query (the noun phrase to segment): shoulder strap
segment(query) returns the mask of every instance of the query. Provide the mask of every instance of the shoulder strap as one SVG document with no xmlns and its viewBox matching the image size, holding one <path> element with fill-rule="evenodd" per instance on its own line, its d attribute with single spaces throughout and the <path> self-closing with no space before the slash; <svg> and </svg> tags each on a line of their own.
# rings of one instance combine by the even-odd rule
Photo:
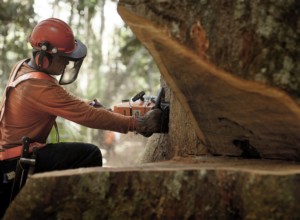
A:
<svg viewBox="0 0 300 220">
<path fill-rule="evenodd" d="M 48 80 L 57 83 L 57 80 L 49 75 L 42 72 L 30 72 L 22 75 L 15 80 L 16 75 L 18 71 L 22 65 L 27 59 L 24 59 L 16 64 L 13 68 L 6 86 L 4 91 L 3 93 L 2 100 L 0 106 L 0 123 L 2 119 L 4 114 L 5 108 L 5 104 L 7 96 L 7 92 L 9 88 L 14 87 L 15 87 L 22 82 L 29 79 L 37 79 Z M 57 141 L 58 143 L 59 141 L 59 133 L 56 121 L 54 125 L 56 131 Z"/>
<path fill-rule="evenodd" d="M 16 86 L 20 83 L 26 80 L 31 79 L 39 79 L 48 80 L 56 83 L 57 81 L 57 80 L 49 75 L 42 72 L 31 72 L 24 74 L 8 84 L 8 87 L 14 87 Z"/>
<path fill-rule="evenodd" d="M 8 86 L 12 81 L 14 81 L 14 79 L 18 71 L 22 65 L 27 59 L 23 59 L 25 60 L 22 60 L 17 63 L 16 63 L 11 72 L 7 83 Z M 0 106 L 0 120 L 1 122 L 4 112 L 4 107 L 6 99 L 6 95 L 8 87 L 7 85 L 3 92 L 1 103 Z"/>
<path fill-rule="evenodd" d="M 18 71 L 22 65 L 27 59 L 23 59 L 25 60 L 22 60 L 15 64 L 11 72 L 8 80 L 7 85 L 12 81 L 14 81 L 16 75 Z"/>
<path fill-rule="evenodd" d="M 57 80 L 49 75 L 42 72 L 30 72 L 22 75 L 15 80 L 16 75 L 18 71 L 22 65 L 27 59 L 24 59 L 16 64 L 13 68 L 11 73 L 6 87 L 3 94 L 2 99 L 0 106 L 0 120 L 1 122 L 4 113 L 5 107 L 6 98 L 8 89 L 11 87 L 15 87 L 16 86 L 20 83 L 26 80 L 31 79 L 42 79 L 51 81 L 57 83 Z"/>
</svg>

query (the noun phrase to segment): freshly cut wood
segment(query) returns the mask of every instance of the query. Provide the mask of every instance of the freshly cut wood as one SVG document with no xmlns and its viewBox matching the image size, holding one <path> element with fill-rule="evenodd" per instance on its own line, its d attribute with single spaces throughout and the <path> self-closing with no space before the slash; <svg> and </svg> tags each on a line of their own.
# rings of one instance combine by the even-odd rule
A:
<svg viewBox="0 0 300 220">
<path fill-rule="evenodd" d="M 86 168 L 51 172 L 33 175 L 8 209 L 3 220 L 66 219 L 159 219 L 276 219 L 287 220 L 300 218 L 299 187 L 299 164 L 286 161 L 262 160 L 219 157 L 198 157 L 193 159 L 168 161 L 159 163 L 144 164 L 140 167 L 104 168 Z"/>
<path fill-rule="evenodd" d="M 255 82 L 241 79 L 218 68 L 171 38 L 160 28 L 150 21 L 136 14 L 119 4 L 118 11 L 122 18 L 129 26 L 140 41 L 149 51 L 154 58 L 165 80 L 192 119 L 198 137 L 208 148 L 212 154 L 240 156 L 251 158 L 261 158 L 295 160 L 300 160 L 300 109 L 298 104 L 287 94 L 272 87 Z"/>
</svg>

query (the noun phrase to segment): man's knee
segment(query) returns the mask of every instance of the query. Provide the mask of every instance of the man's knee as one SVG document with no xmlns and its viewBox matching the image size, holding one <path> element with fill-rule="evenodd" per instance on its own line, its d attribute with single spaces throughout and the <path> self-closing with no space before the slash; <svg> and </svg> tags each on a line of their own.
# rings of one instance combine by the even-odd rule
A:
<svg viewBox="0 0 300 220">
<path fill-rule="evenodd" d="M 45 147 L 39 150 L 37 154 L 37 163 L 36 167 L 35 172 L 43 172 L 48 171 L 70 169 L 84 167 L 102 166 L 102 155 L 100 149 L 96 146 L 92 144 L 84 143 L 59 143 L 55 144 L 49 144 Z"/>
<path fill-rule="evenodd" d="M 90 152 L 90 156 L 91 166 L 101 166 L 103 165 L 102 158 L 102 154 L 100 148 L 95 145 L 91 144 L 89 144 Z"/>
</svg>

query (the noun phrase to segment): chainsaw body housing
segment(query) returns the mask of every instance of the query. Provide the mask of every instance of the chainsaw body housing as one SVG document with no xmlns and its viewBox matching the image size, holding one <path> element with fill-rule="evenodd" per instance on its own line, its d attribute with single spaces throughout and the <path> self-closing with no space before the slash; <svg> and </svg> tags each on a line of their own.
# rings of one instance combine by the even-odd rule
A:
<svg viewBox="0 0 300 220">
<path fill-rule="evenodd" d="M 132 116 L 139 117 L 143 116 L 149 111 L 152 109 L 158 108 L 162 110 L 161 134 L 162 133 L 167 133 L 168 131 L 169 115 L 169 103 L 165 102 L 164 89 L 162 88 L 159 93 L 158 96 L 145 96 L 145 92 L 143 92 L 143 91 L 139 93 L 131 99 L 122 100 L 122 102 L 114 106 L 113 111 L 120 114 L 127 116 Z"/>
<path fill-rule="evenodd" d="M 155 106 L 155 103 L 153 101 L 144 99 L 145 100 L 140 100 L 140 99 L 134 102 L 133 102 L 129 100 L 122 100 L 122 102 L 114 106 L 114 107 L 113 111 L 120 114 L 127 116 L 132 116 L 139 117 L 144 115 L 149 111 Z"/>
</svg>

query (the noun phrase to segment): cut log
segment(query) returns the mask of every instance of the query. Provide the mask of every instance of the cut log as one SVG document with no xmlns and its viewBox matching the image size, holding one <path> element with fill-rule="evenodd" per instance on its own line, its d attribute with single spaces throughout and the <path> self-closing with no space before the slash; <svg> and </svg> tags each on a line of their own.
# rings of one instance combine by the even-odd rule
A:
<svg viewBox="0 0 300 220">
<path fill-rule="evenodd" d="M 212 154 L 244 156 L 251 158 L 261 158 L 295 160 L 300 160 L 300 109 L 298 104 L 284 92 L 259 83 L 241 79 L 216 67 L 192 52 L 178 42 L 173 40 L 160 28 L 156 26 L 150 21 L 134 13 L 119 4 L 118 11 L 122 18 L 130 27 L 139 40 L 149 51 L 154 58 L 164 78 L 179 100 L 184 108 L 191 116 L 198 138 L 203 141 Z"/>
<path fill-rule="evenodd" d="M 212 158 L 206 157 L 200 157 L 187 160 L 176 160 L 158 163 L 146 164 L 140 167 L 110 168 L 86 168 L 37 174 L 31 177 L 6 212 L 4 220 L 67 219 L 194 219 L 278 219 L 283 220 L 300 219 L 299 164 L 283 161 L 232 159 L 217 157 Z"/>
</svg>

